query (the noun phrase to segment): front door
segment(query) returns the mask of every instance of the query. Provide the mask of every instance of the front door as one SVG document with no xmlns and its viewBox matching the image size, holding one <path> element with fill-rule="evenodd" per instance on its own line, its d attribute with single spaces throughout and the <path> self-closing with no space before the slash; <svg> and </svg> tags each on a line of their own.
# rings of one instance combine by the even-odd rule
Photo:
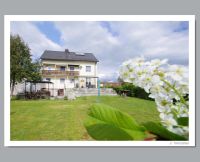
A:
<svg viewBox="0 0 200 162">
<path fill-rule="evenodd" d="M 86 86 L 87 88 L 91 88 L 91 78 L 86 78 Z"/>
</svg>

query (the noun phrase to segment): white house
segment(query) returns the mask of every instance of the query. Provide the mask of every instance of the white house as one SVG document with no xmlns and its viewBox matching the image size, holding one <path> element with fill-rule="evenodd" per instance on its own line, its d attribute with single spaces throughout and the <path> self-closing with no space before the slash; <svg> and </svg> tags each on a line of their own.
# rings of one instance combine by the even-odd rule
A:
<svg viewBox="0 0 200 162">
<path fill-rule="evenodd" d="M 72 88 L 97 88 L 97 81 L 98 77 L 97 70 L 97 63 L 98 61 L 95 56 L 91 53 L 80 53 L 72 52 L 67 49 L 64 50 L 66 51 L 55 51 L 45 50 L 41 57 L 41 61 L 42 65 L 41 72 L 43 81 L 49 81 L 53 83 L 53 87 L 49 87 L 53 89 L 54 89 L 54 95 L 63 96 L 65 91 L 65 89 Z"/>
</svg>

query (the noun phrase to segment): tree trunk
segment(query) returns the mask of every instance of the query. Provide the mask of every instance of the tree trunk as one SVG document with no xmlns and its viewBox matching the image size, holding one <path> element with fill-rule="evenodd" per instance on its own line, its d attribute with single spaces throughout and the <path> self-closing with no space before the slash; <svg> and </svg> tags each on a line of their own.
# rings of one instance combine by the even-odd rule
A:
<svg viewBox="0 0 200 162">
<path fill-rule="evenodd" d="M 11 96 L 13 96 L 13 94 L 15 86 L 15 80 L 16 79 L 12 80 L 11 85 Z"/>
</svg>

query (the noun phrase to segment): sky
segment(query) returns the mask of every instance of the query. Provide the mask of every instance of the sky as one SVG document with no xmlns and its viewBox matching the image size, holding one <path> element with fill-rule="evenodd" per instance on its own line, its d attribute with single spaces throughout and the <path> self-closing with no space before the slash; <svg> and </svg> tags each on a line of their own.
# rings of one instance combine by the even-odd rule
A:
<svg viewBox="0 0 200 162">
<path fill-rule="evenodd" d="M 167 58 L 170 64 L 177 64 L 188 65 L 189 51 L 189 23 L 186 21 L 139 21 L 89 21 L 72 21 L 74 22 L 66 21 L 13 21 L 11 24 L 11 34 L 19 34 L 28 45 L 31 50 L 32 58 L 35 59 L 39 58 L 45 50 L 54 50 L 63 51 L 67 49 L 74 52 L 86 52 L 93 53 L 99 61 L 98 64 L 98 72 L 99 76 L 102 81 L 116 81 L 118 77 L 119 66 L 123 63 L 122 62 L 135 57 L 144 56 L 148 60 L 156 58 L 163 59 Z"/>
</svg>

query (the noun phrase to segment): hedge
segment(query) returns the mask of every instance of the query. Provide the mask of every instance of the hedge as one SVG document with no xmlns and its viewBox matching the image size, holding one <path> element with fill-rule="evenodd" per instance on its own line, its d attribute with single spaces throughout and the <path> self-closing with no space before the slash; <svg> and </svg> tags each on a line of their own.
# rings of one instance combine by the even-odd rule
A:
<svg viewBox="0 0 200 162">
<path fill-rule="evenodd" d="M 145 90 L 139 87 L 137 87 L 130 83 L 124 83 L 120 86 L 116 87 L 112 87 L 116 92 L 117 94 L 122 95 L 122 93 L 124 90 L 127 91 L 126 95 L 130 97 L 135 97 L 144 99 L 149 100 L 153 100 L 147 96 L 149 96 L 149 94 L 145 92 Z"/>
</svg>

